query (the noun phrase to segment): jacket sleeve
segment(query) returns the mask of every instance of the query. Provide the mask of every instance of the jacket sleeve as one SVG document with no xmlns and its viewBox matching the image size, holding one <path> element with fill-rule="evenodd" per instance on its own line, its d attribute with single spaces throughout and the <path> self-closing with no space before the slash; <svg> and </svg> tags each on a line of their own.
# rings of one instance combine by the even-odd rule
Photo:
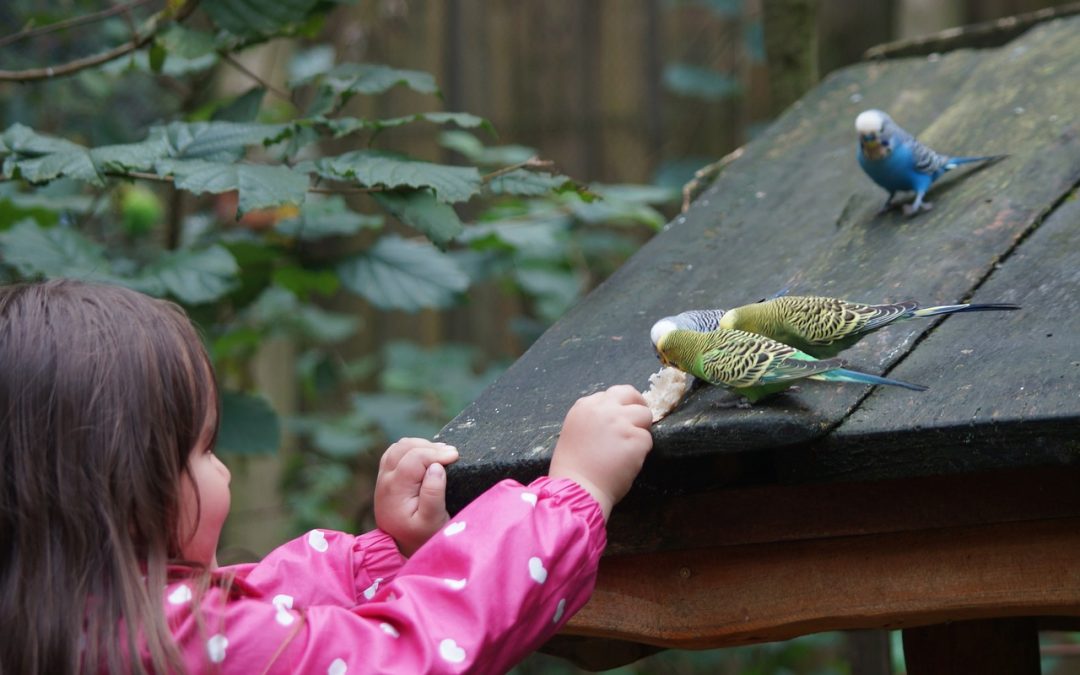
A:
<svg viewBox="0 0 1080 675">
<path fill-rule="evenodd" d="M 337 605 L 285 606 L 253 598 L 227 600 L 215 589 L 205 596 L 197 622 L 189 612 L 169 617 L 189 671 L 196 672 L 246 673 L 250 672 L 347 674 L 396 672 L 423 673 L 504 673 L 560 629 L 589 598 L 606 538 L 601 510 L 591 496 L 572 481 L 543 478 L 526 487 L 511 481 L 501 482 L 469 505 L 408 560 L 393 579 L 379 585 L 371 600 L 349 610 Z"/>
<path fill-rule="evenodd" d="M 357 536 L 335 531 L 316 529 L 275 549 L 258 563 L 219 568 L 218 574 L 223 576 L 231 573 L 259 594 L 298 606 L 334 605 L 350 608 L 373 597 L 379 585 L 392 579 L 406 560 L 391 537 L 379 529 Z"/>
</svg>

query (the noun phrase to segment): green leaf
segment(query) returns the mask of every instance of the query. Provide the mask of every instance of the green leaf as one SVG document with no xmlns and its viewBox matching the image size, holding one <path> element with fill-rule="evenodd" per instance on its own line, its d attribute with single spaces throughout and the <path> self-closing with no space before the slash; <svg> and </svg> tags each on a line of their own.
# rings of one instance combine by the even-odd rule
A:
<svg viewBox="0 0 1080 675">
<path fill-rule="evenodd" d="M 339 289 L 340 283 L 336 274 L 330 270 L 314 270 L 296 266 L 289 266 L 275 269 L 272 276 L 273 282 L 288 290 L 300 298 L 305 298 L 311 293 L 317 293 L 324 296 L 329 296 Z"/>
<path fill-rule="evenodd" d="M 277 452 L 281 441 L 279 418 L 265 398 L 240 392 L 223 391 L 221 395 L 221 422 L 217 437 L 216 450 L 227 454 L 242 455 L 273 454 Z"/>
<path fill-rule="evenodd" d="M 181 250 L 163 255 L 144 271 L 144 276 L 159 283 L 163 290 L 185 303 L 193 305 L 212 302 L 221 298 L 235 286 L 239 268 L 231 253 L 221 245 L 215 245 L 199 251 L 191 250 Z"/>
<path fill-rule="evenodd" d="M 462 167 L 436 164 L 412 159 L 400 155 L 370 150 L 360 150 L 333 157 L 324 158 L 315 163 L 315 170 L 324 177 L 340 180 L 351 180 L 368 187 L 403 188 L 431 188 L 440 201 L 450 203 L 467 201 L 481 190 L 482 183 L 479 171 L 474 167 Z"/>
<path fill-rule="evenodd" d="M 471 162 L 485 166 L 504 166 L 522 163 L 538 154 L 534 148 L 518 145 L 504 145 L 487 147 L 475 136 L 469 132 L 456 130 L 442 132 L 439 137 L 440 144 L 449 149 L 460 153 Z"/>
<path fill-rule="evenodd" d="M 249 308 L 246 315 L 250 320 L 269 327 L 273 330 L 286 329 L 309 339 L 322 343 L 332 343 L 339 342 L 353 335 L 359 326 L 359 319 L 353 316 L 329 311 L 308 303 L 303 302 L 294 294 L 282 287 L 269 286 Z"/>
<path fill-rule="evenodd" d="M 57 153 L 87 150 L 82 146 L 61 138 L 40 134 L 29 127 L 16 123 L 11 126 L 0 135 L 0 141 L 7 152 L 12 152 L 22 155 L 36 156 Z"/>
<path fill-rule="evenodd" d="M 104 180 L 98 172 L 89 152 L 85 149 L 59 152 L 17 162 L 15 166 L 15 174 L 32 183 L 43 183 L 62 177 L 68 177 L 87 182 L 97 186 L 104 186 Z"/>
<path fill-rule="evenodd" d="M 203 0 L 200 6 L 211 18 L 217 26 L 237 36 L 272 35 L 281 31 L 287 27 L 303 22 L 317 5 L 319 0 Z"/>
<path fill-rule="evenodd" d="M 265 88 L 256 86 L 234 99 L 229 103 L 214 112 L 212 119 L 216 121 L 247 122 L 252 122 L 257 116 L 266 92 Z"/>
<path fill-rule="evenodd" d="M 383 217 L 379 215 L 359 214 L 349 209 L 343 197 L 336 195 L 324 198 L 313 194 L 301 205 L 299 214 L 296 218 L 283 219 L 275 224 L 275 229 L 281 234 L 307 241 L 317 240 L 331 236 L 342 236 L 355 234 L 365 228 L 377 228 L 383 226 Z"/>
<path fill-rule="evenodd" d="M 333 68 L 335 60 L 335 49 L 333 45 L 320 45 L 300 51 L 293 56 L 288 65 L 288 76 L 289 86 L 294 88 L 306 84 Z"/>
<path fill-rule="evenodd" d="M 323 77 L 322 85 L 336 93 L 350 96 L 357 93 L 368 95 L 379 94 L 401 85 L 420 93 L 431 94 L 440 94 L 432 74 L 421 71 L 400 69 L 378 64 L 343 63 L 333 68 Z"/>
<path fill-rule="evenodd" d="M 419 437 L 430 438 L 439 432 L 439 427 L 424 418 L 425 411 L 423 401 L 414 395 L 408 395 L 388 393 L 384 394 L 353 394 L 353 407 L 377 425 L 387 438 Z"/>
<path fill-rule="evenodd" d="M 172 150 L 167 140 L 158 135 L 154 135 L 141 142 L 136 143 L 111 145 L 94 148 L 89 151 L 91 159 L 99 171 L 106 172 L 151 171 L 156 161 L 169 156 Z"/>
<path fill-rule="evenodd" d="M 186 59 L 196 59 L 216 52 L 215 38 L 212 33 L 188 28 L 180 24 L 174 23 L 156 35 L 155 42 L 170 54 Z"/>
<path fill-rule="evenodd" d="M 678 94 L 700 98 L 710 101 L 719 101 L 738 95 L 741 91 L 741 86 L 738 80 L 731 75 L 684 63 L 676 63 L 666 66 L 663 75 L 663 82 L 667 88 Z"/>
<path fill-rule="evenodd" d="M 237 190 L 239 194 L 238 216 L 253 209 L 267 208 L 287 204 L 301 204 L 305 199 L 308 187 L 308 176 L 284 166 L 245 164 L 225 164 L 201 160 L 161 160 L 154 166 L 160 175 L 173 174 L 176 187 L 196 193 L 221 193 Z"/>
<path fill-rule="evenodd" d="M 175 122 L 163 127 L 151 128 L 151 138 L 161 138 L 168 143 L 170 157 L 181 159 L 201 159 L 212 161 L 230 162 L 240 158 L 248 146 L 269 144 L 279 140 L 292 131 L 292 126 L 285 124 L 265 124 L 216 121 L 188 123 Z"/>
<path fill-rule="evenodd" d="M 549 193 L 572 181 L 568 177 L 544 172 L 535 172 L 520 168 L 491 179 L 486 186 L 492 194 L 508 194 L 530 196 L 537 196 Z"/>
<path fill-rule="evenodd" d="M 104 254 L 104 249 L 101 245 L 86 238 L 77 231 L 63 227 L 42 228 L 30 218 L 17 223 L 8 230 L 0 233 L 0 259 L 13 267 L 22 275 L 28 277 L 44 276 L 49 277 L 65 276 L 87 280 L 106 281 L 117 281 Z"/>
<path fill-rule="evenodd" d="M 443 125 L 451 123 L 464 128 L 482 127 L 494 134 L 494 127 L 489 121 L 481 117 L 467 113 L 449 112 L 430 112 L 385 119 L 373 120 L 351 117 L 337 118 L 325 121 L 327 126 L 337 138 L 358 131 L 380 131 L 384 129 L 398 127 L 418 122 L 426 122 Z"/>
<path fill-rule="evenodd" d="M 151 45 L 149 52 L 149 63 L 151 71 L 155 73 L 161 73 L 166 61 L 167 56 L 167 52 L 158 42 Z"/>
<path fill-rule="evenodd" d="M 440 202 L 427 190 L 406 191 L 375 193 L 373 196 L 380 205 L 400 220 L 424 233 L 438 246 L 442 247 L 463 231 L 463 225 L 454 209 L 450 206 Z"/>
<path fill-rule="evenodd" d="M 378 240 L 370 251 L 342 262 L 337 269 L 345 288 L 363 297 L 379 308 L 412 311 L 430 307 L 446 307 L 453 303 L 456 294 L 466 290 L 469 279 L 453 260 L 429 244 L 410 241 L 394 236 L 384 236 Z"/>
</svg>

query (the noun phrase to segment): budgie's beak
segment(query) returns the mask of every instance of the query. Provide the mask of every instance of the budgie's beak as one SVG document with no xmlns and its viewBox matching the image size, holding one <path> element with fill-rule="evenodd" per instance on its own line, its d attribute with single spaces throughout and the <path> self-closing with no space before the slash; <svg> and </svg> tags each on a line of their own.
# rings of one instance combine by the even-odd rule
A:
<svg viewBox="0 0 1080 675">
<path fill-rule="evenodd" d="M 888 150 L 884 143 L 880 140 L 877 134 L 863 134 L 859 136 L 863 153 L 869 160 L 880 160 L 888 154 Z"/>
</svg>

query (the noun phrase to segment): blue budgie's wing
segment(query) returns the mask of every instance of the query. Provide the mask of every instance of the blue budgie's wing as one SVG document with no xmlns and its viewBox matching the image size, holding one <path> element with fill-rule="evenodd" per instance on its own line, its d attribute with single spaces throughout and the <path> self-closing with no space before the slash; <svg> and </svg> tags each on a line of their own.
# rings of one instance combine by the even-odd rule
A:
<svg viewBox="0 0 1080 675">
<path fill-rule="evenodd" d="M 915 163 L 914 167 L 917 172 L 929 175 L 935 175 L 947 170 L 949 162 L 949 157 L 940 154 L 931 149 L 915 139 L 911 138 L 910 145 Z"/>
</svg>

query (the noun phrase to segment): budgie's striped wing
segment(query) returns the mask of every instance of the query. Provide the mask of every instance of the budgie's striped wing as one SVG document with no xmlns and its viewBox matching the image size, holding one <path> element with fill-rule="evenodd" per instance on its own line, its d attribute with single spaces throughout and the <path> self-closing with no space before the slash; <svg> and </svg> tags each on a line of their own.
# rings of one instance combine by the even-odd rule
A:
<svg viewBox="0 0 1080 675">
<path fill-rule="evenodd" d="M 917 303 L 908 301 L 899 303 L 873 305 L 850 302 L 834 298 L 811 296 L 787 296 L 771 301 L 791 331 L 807 342 L 813 344 L 826 345 L 836 341 L 867 333 L 894 321 L 918 307 Z"/>
<path fill-rule="evenodd" d="M 704 380 L 737 388 L 771 384 L 800 379 L 840 367 L 842 363 L 839 359 L 817 360 L 792 347 L 757 334 L 736 330 L 721 329 L 707 334 L 706 347 L 701 353 L 699 366 Z"/>
</svg>

